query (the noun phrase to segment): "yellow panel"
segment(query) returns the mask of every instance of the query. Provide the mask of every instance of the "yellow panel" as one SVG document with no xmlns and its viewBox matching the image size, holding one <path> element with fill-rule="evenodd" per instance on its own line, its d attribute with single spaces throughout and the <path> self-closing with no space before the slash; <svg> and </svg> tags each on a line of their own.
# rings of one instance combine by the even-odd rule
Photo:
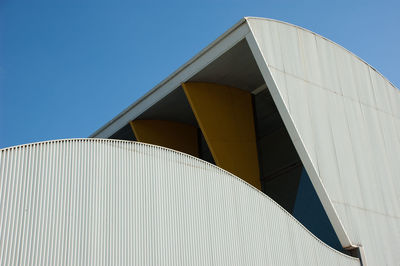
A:
<svg viewBox="0 0 400 266">
<path fill-rule="evenodd" d="M 169 148 L 183 152 L 198 157 L 198 147 L 197 128 L 193 126 L 181 123 L 159 120 L 136 120 L 129 123 L 138 141 L 161 146 Z"/>
<path fill-rule="evenodd" d="M 221 85 L 208 83 L 184 83 L 182 86 L 206 140 L 215 161 L 217 165 L 241 178 L 261 190 L 259 167 L 254 122 L 252 100 L 251 94 L 239 89 Z"/>
</svg>

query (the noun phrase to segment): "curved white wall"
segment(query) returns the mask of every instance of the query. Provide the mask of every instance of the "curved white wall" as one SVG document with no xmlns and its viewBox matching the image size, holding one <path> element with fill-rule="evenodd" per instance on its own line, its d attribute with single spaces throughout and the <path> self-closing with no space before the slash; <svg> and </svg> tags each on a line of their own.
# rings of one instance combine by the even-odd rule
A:
<svg viewBox="0 0 400 266">
<path fill-rule="evenodd" d="M 359 265 L 359 260 L 342 254 L 322 243 L 271 199 L 242 181 L 223 170 L 191 156 L 160 147 L 135 142 L 95 139 L 80 139 L 44 142 L 8 148 L 0 150 L 0 265 L 224 265 Z"/>
<path fill-rule="evenodd" d="M 400 259 L 400 91 L 396 88 L 374 69 L 342 47 L 318 35 L 293 25 L 266 19 L 249 18 L 248 22 L 252 33 L 247 38 L 260 68 L 290 135 L 343 246 L 360 245 L 364 246 L 367 265 L 398 265 Z"/>
</svg>

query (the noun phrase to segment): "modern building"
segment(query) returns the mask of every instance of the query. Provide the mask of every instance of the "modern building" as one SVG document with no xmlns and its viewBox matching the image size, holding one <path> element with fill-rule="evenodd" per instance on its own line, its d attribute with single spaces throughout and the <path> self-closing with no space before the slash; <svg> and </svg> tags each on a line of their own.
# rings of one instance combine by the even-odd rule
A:
<svg viewBox="0 0 400 266">
<path fill-rule="evenodd" d="M 0 265 L 116 265 L 400 265 L 400 92 L 376 70 L 346 49 L 323 37 L 302 28 L 282 22 L 260 18 L 244 18 L 175 72 L 87 139 L 61 140 L 23 145 L 0 150 Z"/>
</svg>

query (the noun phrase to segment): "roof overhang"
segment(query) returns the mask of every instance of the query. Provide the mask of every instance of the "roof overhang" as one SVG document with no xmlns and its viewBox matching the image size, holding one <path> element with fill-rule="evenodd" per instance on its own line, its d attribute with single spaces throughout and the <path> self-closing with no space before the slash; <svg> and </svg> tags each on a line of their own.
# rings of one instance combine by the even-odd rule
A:
<svg viewBox="0 0 400 266">
<path fill-rule="evenodd" d="M 245 17 L 209 45 L 201 51 L 190 60 L 160 83 L 138 100 L 124 110 L 114 118 L 99 129 L 89 136 L 95 138 L 108 138 L 125 126 L 131 121 L 144 114 L 146 111 L 160 103 L 162 109 L 162 100 L 171 101 L 173 97 L 166 99 L 166 97 L 178 89 L 183 82 L 199 80 L 208 76 L 211 70 L 210 67 L 206 72 L 201 72 L 223 55 L 230 51 L 236 44 L 245 39 L 250 30 Z M 223 75 L 223 69 L 219 68 L 220 74 Z M 174 96 L 179 97 L 179 91 Z M 240 53 L 240 48 L 235 53 Z M 239 86 L 240 88 L 240 80 L 238 80 Z M 237 58 L 236 54 L 233 58 Z"/>
</svg>

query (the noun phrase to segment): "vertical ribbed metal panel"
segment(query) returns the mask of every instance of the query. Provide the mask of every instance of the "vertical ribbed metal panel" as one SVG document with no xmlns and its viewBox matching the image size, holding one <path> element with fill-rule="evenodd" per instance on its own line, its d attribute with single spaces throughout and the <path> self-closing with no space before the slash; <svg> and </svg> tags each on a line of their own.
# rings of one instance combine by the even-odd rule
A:
<svg viewBox="0 0 400 266">
<path fill-rule="evenodd" d="M 95 139 L 79 139 L 44 142 L 8 148 L 0 151 L 0 265 L 272 265 L 359 265 L 359 260 L 340 253 L 321 242 L 271 199 L 241 180 L 221 169 L 188 155 L 160 147 L 135 142 Z"/>
<path fill-rule="evenodd" d="M 368 265 L 399 265 L 400 259 L 400 163 L 400 91 L 396 88 L 374 69 L 342 47 L 318 35 L 293 25 L 271 20 L 251 18 L 248 20 L 252 33 L 248 38 L 257 61 L 281 115 L 312 181 L 337 233 L 342 245 L 363 245 Z"/>
</svg>

